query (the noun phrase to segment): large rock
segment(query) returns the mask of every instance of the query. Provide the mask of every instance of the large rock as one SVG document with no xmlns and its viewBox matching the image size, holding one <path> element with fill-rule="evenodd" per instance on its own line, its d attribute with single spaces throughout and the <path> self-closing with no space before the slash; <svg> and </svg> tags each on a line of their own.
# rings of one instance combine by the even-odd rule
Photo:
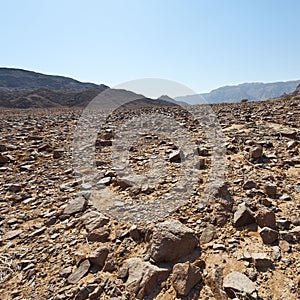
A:
<svg viewBox="0 0 300 300">
<path fill-rule="evenodd" d="M 201 280 L 201 273 L 200 268 L 194 266 L 189 262 L 184 262 L 186 263 L 181 263 L 175 264 L 173 268 L 173 272 L 171 276 L 171 279 L 172 285 L 176 291 L 178 295 L 183 296 L 187 296 L 192 288 Z"/>
<path fill-rule="evenodd" d="M 235 227 L 238 227 L 254 223 L 255 221 L 255 217 L 254 219 L 253 213 L 247 206 L 245 202 L 244 202 L 240 204 L 239 204 L 235 213 L 234 214 L 234 220 L 233 220 Z"/>
<path fill-rule="evenodd" d="M 169 270 L 164 268 L 160 268 L 148 262 L 144 262 L 139 258 L 130 258 L 125 261 L 123 268 L 127 273 L 128 277 L 125 283 L 128 290 L 138 299 L 143 299 L 152 292 L 153 292 L 160 282 L 164 281 L 168 276 Z"/>
<path fill-rule="evenodd" d="M 268 227 L 265 227 L 261 229 L 259 233 L 262 239 L 265 244 L 270 244 L 274 242 L 278 239 L 279 234 L 278 231 L 275 230 Z"/>
<path fill-rule="evenodd" d="M 162 223 L 157 224 L 154 228 L 151 243 L 151 248 L 150 253 L 151 257 L 154 261 L 159 262 L 165 261 L 167 262 L 176 260 L 180 258 L 189 254 L 196 246 L 198 242 L 194 234 L 193 230 L 189 228 L 180 222 L 176 220 L 170 220 Z"/>
<path fill-rule="evenodd" d="M 235 292 L 236 292 L 244 294 L 247 298 L 244 299 L 252 298 L 257 299 L 257 296 L 256 287 L 255 283 L 250 280 L 247 276 L 238 272 L 233 271 L 228 275 L 225 278 L 223 284 L 224 288 L 229 296 L 233 298 L 234 296 L 235 298 Z"/>
</svg>

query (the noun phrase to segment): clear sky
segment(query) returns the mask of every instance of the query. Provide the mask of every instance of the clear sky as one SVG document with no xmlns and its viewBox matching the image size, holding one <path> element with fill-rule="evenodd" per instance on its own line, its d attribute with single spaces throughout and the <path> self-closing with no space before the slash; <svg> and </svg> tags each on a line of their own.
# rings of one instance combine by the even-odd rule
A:
<svg viewBox="0 0 300 300">
<path fill-rule="evenodd" d="M 296 0 L 121 0 L 92 1 L 72 0 L 12 0 L 8 1 L 0 0 L 0 52 L 1 66 L 22 68 L 49 74 L 69 76 L 79 80 L 105 84 L 112 86 L 131 80 L 148 77 L 172 80 L 179 82 L 198 92 L 206 92 L 221 86 L 255 81 L 268 82 L 300 79 L 300 21 L 300 1 Z"/>
</svg>

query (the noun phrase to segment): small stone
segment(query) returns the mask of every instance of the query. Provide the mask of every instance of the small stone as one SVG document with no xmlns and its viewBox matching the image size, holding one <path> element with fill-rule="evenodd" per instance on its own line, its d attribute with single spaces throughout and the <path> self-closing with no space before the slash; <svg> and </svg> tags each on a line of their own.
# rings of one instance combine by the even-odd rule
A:
<svg viewBox="0 0 300 300">
<path fill-rule="evenodd" d="M 239 204 L 235 213 L 234 214 L 234 220 L 233 220 L 235 227 L 238 227 L 254 223 L 255 221 L 253 214 L 253 213 L 247 206 L 245 202 Z"/>
<path fill-rule="evenodd" d="M 169 270 L 164 268 L 160 268 L 148 262 L 144 262 L 139 258 L 130 258 L 125 261 L 123 268 L 128 270 L 128 277 L 125 283 L 127 289 L 133 293 L 137 299 L 145 299 L 145 295 L 146 296 L 153 292 L 160 282 L 166 279 L 169 273 Z"/>
<path fill-rule="evenodd" d="M 16 193 L 21 191 L 22 190 L 22 186 L 19 184 L 11 184 L 9 187 L 9 191 Z"/>
<path fill-rule="evenodd" d="M 278 231 L 275 230 L 268 227 L 265 227 L 261 229 L 259 233 L 262 239 L 265 244 L 270 244 L 277 240 L 279 235 Z"/>
<path fill-rule="evenodd" d="M 60 276 L 65 277 L 63 278 L 67 278 L 72 272 L 72 268 L 70 265 L 69 267 L 65 268 L 59 272 Z"/>
<path fill-rule="evenodd" d="M 0 164 L 8 163 L 10 161 L 8 157 L 4 155 L 3 156 L 0 152 Z"/>
<path fill-rule="evenodd" d="M 87 202 L 86 204 L 86 199 L 82 197 L 77 197 L 73 199 L 72 199 L 64 210 L 63 213 L 67 215 L 70 215 L 75 214 L 79 212 L 81 212 L 85 209 Z"/>
<path fill-rule="evenodd" d="M 64 153 L 64 149 L 60 148 L 56 149 L 53 151 L 53 158 L 56 159 L 60 158 L 62 157 Z"/>
<path fill-rule="evenodd" d="M 252 256 L 252 260 L 255 266 L 255 267 L 259 268 L 264 267 L 269 267 L 273 265 L 272 260 L 267 254 L 263 253 L 254 253 L 250 256 Z"/>
<path fill-rule="evenodd" d="M 277 185 L 274 184 L 270 182 L 267 182 L 264 187 L 265 191 L 266 194 L 271 198 L 275 198 L 277 190 Z"/>
<path fill-rule="evenodd" d="M 290 251 L 290 246 L 289 242 L 288 242 L 285 240 L 279 240 L 279 247 L 282 252 L 286 252 L 286 253 Z"/>
<path fill-rule="evenodd" d="M 211 242 L 212 240 L 216 238 L 217 234 L 216 235 L 216 230 L 214 226 L 209 224 L 202 232 L 200 238 L 200 243 L 201 245 L 204 244 Z"/>
<path fill-rule="evenodd" d="M 95 211 L 90 211 L 92 212 L 88 212 L 81 216 L 81 218 L 80 218 L 88 231 L 90 231 L 94 229 L 102 227 L 108 223 L 110 219 L 103 214 L 99 212 Z"/>
<path fill-rule="evenodd" d="M 227 300 L 228 298 L 224 290 L 223 289 L 223 273 L 224 267 L 219 267 L 217 268 L 212 270 L 207 276 L 205 280 L 206 284 L 209 286 L 213 294 L 215 299 L 220 300 Z"/>
<path fill-rule="evenodd" d="M 250 150 L 250 157 L 254 159 L 258 159 L 262 157 L 263 154 L 263 150 L 262 146 L 258 145 L 254 147 Z"/>
<path fill-rule="evenodd" d="M 172 286 L 173 286 L 179 296 L 187 296 L 191 290 L 201 279 L 201 272 L 200 268 L 197 267 L 190 264 L 190 262 L 187 262 L 183 263 L 179 263 L 174 265 L 173 270 L 171 277 Z"/>
<path fill-rule="evenodd" d="M 261 228 L 264 227 L 269 227 L 273 229 L 276 229 L 276 222 L 275 213 L 271 210 L 266 209 L 262 209 L 261 211 L 260 209 L 256 215 L 256 222 Z"/>
<path fill-rule="evenodd" d="M 180 150 L 173 150 L 169 155 L 169 161 L 171 162 L 180 163 L 184 158 L 183 152 Z"/>
<path fill-rule="evenodd" d="M 98 228 L 94 229 L 89 233 L 87 237 L 88 241 L 93 242 L 107 242 L 109 237 L 110 233 L 108 228 Z"/>
<path fill-rule="evenodd" d="M 290 195 L 286 194 L 283 194 L 282 197 L 281 195 L 279 199 L 285 201 L 290 201 L 292 199 Z"/>
<path fill-rule="evenodd" d="M 257 188 L 257 184 L 252 180 L 249 180 L 245 182 L 243 186 L 243 189 L 245 190 L 254 189 L 252 188 Z"/>
<path fill-rule="evenodd" d="M 221 250 L 225 251 L 226 250 L 226 246 L 225 245 L 220 243 L 215 243 L 217 244 L 213 244 L 213 250 Z"/>
<path fill-rule="evenodd" d="M 300 226 L 298 226 L 294 227 L 291 231 L 290 229 L 290 232 L 293 236 L 295 241 L 300 241 Z"/>
<path fill-rule="evenodd" d="M 4 238 L 4 240 L 10 240 L 15 238 L 19 236 L 23 231 L 24 230 L 16 229 L 18 230 L 7 231 L 9 232 L 5 233 Z"/>
<path fill-rule="evenodd" d="M 276 226 L 281 230 L 288 230 L 290 227 L 291 223 L 292 222 L 286 219 L 278 219 L 280 220 L 276 220 Z"/>
</svg>

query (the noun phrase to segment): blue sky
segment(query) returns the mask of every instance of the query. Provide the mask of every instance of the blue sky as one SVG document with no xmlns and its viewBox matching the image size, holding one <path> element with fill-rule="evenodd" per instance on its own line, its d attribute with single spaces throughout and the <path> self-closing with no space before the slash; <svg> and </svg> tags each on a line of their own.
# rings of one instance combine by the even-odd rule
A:
<svg viewBox="0 0 300 300">
<path fill-rule="evenodd" d="M 250 0 L 180 0 L 118 0 L 104 1 L 48 0 L 6 1 L 2 0 L 0 12 L 0 31 L 1 41 L 0 50 L 1 66 L 16 67 L 51 74 L 69 76 L 79 80 L 105 84 L 112 86 L 131 80 L 148 77 L 159 78 L 177 81 L 198 92 L 206 92 L 221 86 L 255 81 L 268 82 L 300 79 L 300 62 L 299 58 L 300 48 L 299 29 L 300 1 L 294 0 Z"/>
</svg>

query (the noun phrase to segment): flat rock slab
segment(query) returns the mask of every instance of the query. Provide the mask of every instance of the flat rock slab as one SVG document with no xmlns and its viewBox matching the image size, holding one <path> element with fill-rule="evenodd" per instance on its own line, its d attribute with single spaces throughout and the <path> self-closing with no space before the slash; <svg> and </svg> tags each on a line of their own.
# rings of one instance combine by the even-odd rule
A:
<svg viewBox="0 0 300 300">
<path fill-rule="evenodd" d="M 67 280 L 69 283 L 74 284 L 76 283 L 88 273 L 90 267 L 90 263 L 88 259 L 82 261 L 79 266 L 75 271 L 75 272 L 70 275 Z"/>
<path fill-rule="evenodd" d="M 71 215 L 76 213 L 81 212 L 85 209 L 86 205 L 86 199 L 82 197 L 77 197 L 73 199 L 68 203 L 68 204 L 64 210 L 63 213 L 67 215 Z"/>
<path fill-rule="evenodd" d="M 233 271 L 228 275 L 224 278 L 223 286 L 230 296 L 230 290 L 236 291 L 241 293 L 245 293 L 248 296 L 252 296 L 254 299 L 257 298 L 256 293 L 256 287 L 255 283 L 250 280 L 247 276 L 241 273 Z"/>
</svg>

